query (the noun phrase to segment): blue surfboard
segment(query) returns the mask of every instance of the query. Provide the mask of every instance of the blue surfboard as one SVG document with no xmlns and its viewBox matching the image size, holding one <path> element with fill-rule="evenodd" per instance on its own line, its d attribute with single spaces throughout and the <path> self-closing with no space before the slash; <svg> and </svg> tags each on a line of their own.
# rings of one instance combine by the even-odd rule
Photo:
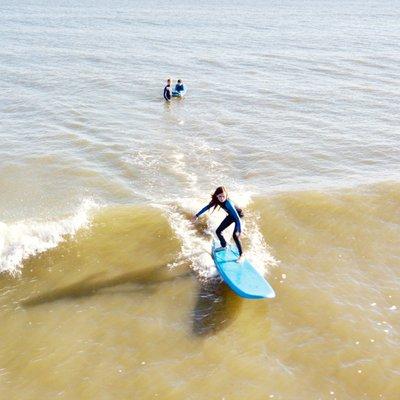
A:
<svg viewBox="0 0 400 400">
<path fill-rule="evenodd" d="M 249 261 L 245 259 L 242 263 L 238 263 L 237 260 L 239 256 L 237 248 L 229 246 L 223 249 L 216 249 L 213 244 L 212 251 L 212 256 L 216 266 L 222 278 L 235 293 L 242 297 L 250 299 L 273 298 L 275 297 L 275 293 L 273 289 L 261 274 L 253 267 Z"/>
</svg>

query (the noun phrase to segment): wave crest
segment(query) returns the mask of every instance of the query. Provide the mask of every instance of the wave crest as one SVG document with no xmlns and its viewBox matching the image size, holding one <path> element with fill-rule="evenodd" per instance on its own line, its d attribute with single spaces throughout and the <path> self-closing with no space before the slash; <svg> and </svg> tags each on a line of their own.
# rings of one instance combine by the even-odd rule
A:
<svg viewBox="0 0 400 400">
<path fill-rule="evenodd" d="M 56 221 L 30 221 L 26 220 L 10 224 L 0 222 L 0 273 L 7 272 L 15 275 L 21 271 L 23 261 L 33 256 L 55 247 L 67 237 L 73 235 L 80 229 L 89 225 L 90 219 L 90 210 L 97 208 L 97 204 L 91 199 L 84 199 L 75 214 L 70 217 Z"/>
</svg>

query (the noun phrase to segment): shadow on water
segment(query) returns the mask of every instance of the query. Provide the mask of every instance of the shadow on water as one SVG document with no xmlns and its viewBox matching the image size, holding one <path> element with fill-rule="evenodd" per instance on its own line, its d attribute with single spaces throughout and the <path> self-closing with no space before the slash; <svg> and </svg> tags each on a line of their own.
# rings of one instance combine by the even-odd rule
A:
<svg viewBox="0 0 400 400">
<path fill-rule="evenodd" d="M 211 280 L 200 284 L 200 288 L 198 293 L 198 297 L 193 314 L 193 320 L 192 331 L 197 336 L 203 336 L 215 334 L 226 327 L 233 322 L 240 309 L 242 302 L 240 298 L 234 294 L 224 282 L 220 278 L 215 278 Z"/>
<path fill-rule="evenodd" d="M 194 275 L 193 271 L 186 269 L 179 274 L 172 275 L 165 264 L 150 270 L 128 273 L 107 279 L 100 279 L 103 273 L 93 274 L 78 282 L 30 298 L 21 302 L 21 305 L 28 308 L 63 300 L 73 300 L 100 294 L 105 295 L 120 293 L 144 292 L 149 293 L 155 292 L 160 284 L 190 277 Z M 199 281 L 199 287 L 196 304 L 191 314 L 192 318 L 192 333 L 196 336 L 204 336 L 216 334 L 233 322 L 240 309 L 241 299 L 237 296 L 218 277 L 205 282 Z M 119 288 L 117 287 L 133 283 L 136 287 Z M 109 291 L 115 287 L 118 291 Z"/>
<path fill-rule="evenodd" d="M 168 268 L 165 264 L 147 271 L 132 272 L 120 275 L 109 279 L 97 280 L 104 273 L 99 273 L 93 274 L 78 282 L 67 286 L 44 293 L 21 302 L 24 307 L 31 307 L 66 299 L 75 299 L 93 296 L 97 294 L 101 290 L 128 284 L 134 284 L 138 287 L 129 290 L 129 292 L 135 291 L 139 292 L 144 291 L 148 292 L 155 291 L 157 286 L 162 283 L 188 277 L 192 275 L 192 271 L 187 271 L 179 275 L 172 275 L 165 272 Z"/>
</svg>

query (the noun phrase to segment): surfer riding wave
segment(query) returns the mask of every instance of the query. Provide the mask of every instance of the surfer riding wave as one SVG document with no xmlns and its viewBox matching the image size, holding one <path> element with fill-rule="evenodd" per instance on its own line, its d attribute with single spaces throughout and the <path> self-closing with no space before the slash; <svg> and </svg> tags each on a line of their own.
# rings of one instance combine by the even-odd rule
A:
<svg viewBox="0 0 400 400">
<path fill-rule="evenodd" d="M 226 190 L 223 186 L 219 186 L 212 195 L 210 203 L 201 209 L 193 218 L 193 223 L 204 213 L 211 208 L 214 207 L 214 211 L 218 206 L 225 210 L 228 214 L 218 227 L 216 233 L 221 244 L 221 247 L 224 248 L 228 245 L 222 233 L 223 231 L 233 223 L 235 224 L 233 235 L 233 237 L 239 252 L 238 263 L 242 262 L 244 258 L 244 252 L 243 254 L 240 238 L 242 230 L 241 223 L 241 218 L 243 218 L 243 213 L 241 209 L 235 206 L 233 202 L 228 198 L 228 194 Z"/>
</svg>

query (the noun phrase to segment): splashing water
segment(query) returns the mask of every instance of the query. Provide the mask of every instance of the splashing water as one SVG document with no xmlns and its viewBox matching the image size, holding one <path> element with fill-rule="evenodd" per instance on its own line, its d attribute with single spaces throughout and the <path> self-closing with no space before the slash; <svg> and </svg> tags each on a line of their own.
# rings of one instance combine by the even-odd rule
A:
<svg viewBox="0 0 400 400">
<path fill-rule="evenodd" d="M 20 221 L 12 224 L 8 224 L 0 222 L 0 272 L 8 272 L 15 275 L 21 271 L 23 261 L 30 257 L 38 254 L 55 247 L 64 240 L 66 236 L 74 235 L 80 229 L 89 225 L 90 217 L 89 219 L 90 211 L 99 206 L 92 199 L 84 199 L 74 216 L 57 221 Z"/>
</svg>

